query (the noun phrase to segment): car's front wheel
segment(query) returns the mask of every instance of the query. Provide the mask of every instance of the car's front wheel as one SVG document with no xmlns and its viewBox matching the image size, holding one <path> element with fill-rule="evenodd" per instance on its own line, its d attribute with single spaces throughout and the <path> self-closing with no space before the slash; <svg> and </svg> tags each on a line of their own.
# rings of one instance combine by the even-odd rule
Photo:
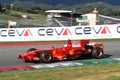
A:
<svg viewBox="0 0 120 80">
<path fill-rule="evenodd" d="M 104 53 L 102 49 L 98 47 L 94 48 L 92 50 L 92 56 L 97 59 L 100 59 L 104 57 Z"/>
<path fill-rule="evenodd" d="M 43 62 L 47 63 L 51 62 L 53 58 L 51 53 L 47 51 L 44 51 L 40 53 L 40 58 Z"/>
</svg>

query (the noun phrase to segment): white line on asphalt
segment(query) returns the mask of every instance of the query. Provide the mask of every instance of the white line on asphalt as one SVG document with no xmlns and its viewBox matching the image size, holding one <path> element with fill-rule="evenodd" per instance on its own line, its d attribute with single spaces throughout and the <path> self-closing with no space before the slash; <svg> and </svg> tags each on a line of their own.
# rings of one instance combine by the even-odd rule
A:
<svg viewBox="0 0 120 80">
<path fill-rule="evenodd" d="M 120 60 L 120 58 L 114 58 L 112 59 L 119 60 Z"/>
</svg>

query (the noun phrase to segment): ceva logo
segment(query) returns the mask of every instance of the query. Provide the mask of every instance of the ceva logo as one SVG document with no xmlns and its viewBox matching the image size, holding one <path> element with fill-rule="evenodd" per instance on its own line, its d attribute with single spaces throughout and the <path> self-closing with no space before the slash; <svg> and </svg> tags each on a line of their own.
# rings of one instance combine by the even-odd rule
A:
<svg viewBox="0 0 120 80">
<path fill-rule="evenodd" d="M 50 28 L 44 29 L 46 28 L 42 28 L 38 30 L 38 34 L 39 36 L 43 36 L 47 35 L 48 36 L 52 36 L 56 34 L 59 36 L 63 35 L 62 36 L 68 35 L 72 35 L 72 34 L 69 28 L 60 28 L 59 30 L 56 28 Z"/>
<path fill-rule="evenodd" d="M 76 27 L 75 30 L 75 34 L 77 35 L 81 35 L 86 34 L 87 35 L 96 33 L 94 34 L 111 34 L 111 32 L 107 26 L 103 26 L 105 27 L 101 26 L 99 27 Z"/>
<path fill-rule="evenodd" d="M 33 36 L 33 35 L 30 30 L 31 29 L 28 29 L 24 31 L 23 36 Z"/>
<path fill-rule="evenodd" d="M 5 29 L 1 29 L 3 30 L 0 30 L 0 36 L 3 37 L 8 37 L 9 35 L 9 37 L 22 36 L 33 36 L 32 31 L 31 33 L 30 29 L 22 29 L 24 30 L 20 29 L 22 30 L 14 29 L 7 29 L 9 30 Z"/>
<path fill-rule="evenodd" d="M 43 28 L 38 30 L 38 35 L 41 36 L 54 36 L 55 34 L 59 36 L 60 36 L 63 35 L 61 36 L 74 35 L 80 35 L 87 34 L 87 35 L 95 33 L 96 34 L 111 34 L 111 32 L 107 26 L 102 27 L 104 26 L 98 27 L 83 27 L 79 26 L 81 27 L 69 28 L 59 28 L 61 29 L 53 28 L 46 28 L 48 29 Z"/>
<path fill-rule="evenodd" d="M 110 33 L 111 35 L 111 32 L 107 26 L 103 27 L 103 29 L 101 30 L 101 34 L 106 34 Z"/>
<path fill-rule="evenodd" d="M 71 31 L 67 28 L 66 28 L 63 33 L 62 35 L 72 35 Z"/>
</svg>

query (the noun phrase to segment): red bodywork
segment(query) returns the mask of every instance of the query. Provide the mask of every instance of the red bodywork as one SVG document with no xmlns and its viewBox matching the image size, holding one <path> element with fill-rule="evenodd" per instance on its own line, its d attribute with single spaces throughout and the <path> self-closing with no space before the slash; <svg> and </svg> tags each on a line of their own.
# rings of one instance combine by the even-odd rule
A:
<svg viewBox="0 0 120 80">
<path fill-rule="evenodd" d="M 99 58 L 98 59 L 103 57 L 104 55 L 103 50 L 104 52 L 104 47 L 102 43 L 92 42 L 88 41 L 90 40 L 86 40 L 74 41 L 68 40 L 68 43 L 63 46 L 64 47 L 59 48 L 55 48 L 53 47 L 49 50 L 44 50 L 32 48 L 27 51 L 27 53 L 18 55 L 18 58 L 25 62 L 28 61 L 37 61 L 50 62 L 55 60 L 59 60 L 74 59 L 80 59 L 84 56 L 87 55 L 91 56 L 95 58 Z"/>
</svg>

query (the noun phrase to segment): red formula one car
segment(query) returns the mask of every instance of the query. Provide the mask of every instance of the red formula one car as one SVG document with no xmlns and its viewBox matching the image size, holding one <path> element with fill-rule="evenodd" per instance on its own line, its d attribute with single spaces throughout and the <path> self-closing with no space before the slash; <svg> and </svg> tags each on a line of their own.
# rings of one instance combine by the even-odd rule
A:
<svg viewBox="0 0 120 80">
<path fill-rule="evenodd" d="M 42 61 L 46 63 L 56 60 L 61 60 L 76 59 L 80 59 L 84 56 L 90 56 L 94 58 L 101 59 L 99 58 L 103 58 L 104 54 L 104 47 L 102 43 L 92 42 L 88 41 L 90 40 L 86 40 L 74 41 L 68 40 L 68 43 L 64 45 L 64 46 L 60 48 L 56 48 L 52 47 L 51 49 L 47 50 L 43 50 L 39 49 L 31 48 L 24 54 L 22 54 L 18 55 L 18 58 L 25 62 L 28 61 Z"/>
</svg>

